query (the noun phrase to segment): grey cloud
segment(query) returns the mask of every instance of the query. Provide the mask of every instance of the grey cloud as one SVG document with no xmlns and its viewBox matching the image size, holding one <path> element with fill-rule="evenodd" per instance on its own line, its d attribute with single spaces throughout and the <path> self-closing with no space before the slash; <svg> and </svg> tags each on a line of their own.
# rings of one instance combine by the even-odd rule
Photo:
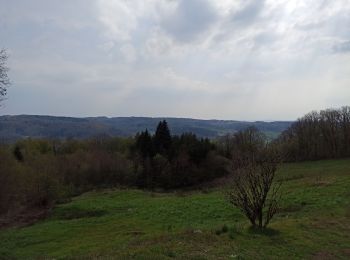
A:
<svg viewBox="0 0 350 260">
<path fill-rule="evenodd" d="M 78 0 L 70 1 L 66 4 L 59 0 L 52 0 L 48 1 L 44 0 L 33 0 L 29 1 L 17 0 L 12 0 L 10 1 L 2 1 L 1 6 L 0 13 L 2 20 L 1 22 L 8 25 L 30 21 L 34 21 L 46 23 L 48 22 L 55 23 L 59 26 L 68 29 L 85 27 L 87 24 L 92 26 L 95 22 L 93 18 L 94 16 L 94 0 Z"/>
<path fill-rule="evenodd" d="M 169 17 L 167 17 L 163 20 L 162 25 L 163 29 L 169 34 L 176 40 L 182 42 L 189 42 L 196 39 L 200 35 L 209 29 L 212 24 L 218 19 L 218 14 L 214 10 L 213 6 L 206 0 L 180 0 L 176 9 L 174 13 Z"/>
<path fill-rule="evenodd" d="M 326 22 L 324 21 L 317 21 L 317 22 L 299 23 L 295 25 L 295 28 L 301 30 L 306 31 L 317 30 L 325 26 Z"/>
<path fill-rule="evenodd" d="M 347 41 L 345 42 L 340 43 L 333 45 L 332 51 L 333 49 L 333 53 L 346 53 L 350 52 L 350 41 Z"/>
<path fill-rule="evenodd" d="M 254 38 L 254 46 L 256 47 L 270 45 L 274 44 L 279 39 L 279 35 L 275 33 L 271 32 L 264 32 L 257 34 Z"/>
<path fill-rule="evenodd" d="M 228 15 L 223 19 L 221 24 L 220 29 L 213 38 L 213 44 L 221 43 L 220 44 L 236 39 L 236 43 L 242 44 L 242 43 L 250 49 L 258 47 L 259 43 L 265 44 L 273 40 L 273 33 L 265 32 L 267 26 L 269 22 L 271 17 L 262 17 L 261 14 L 267 4 L 265 6 L 265 0 L 250 0 L 243 2 L 238 8 L 232 9 Z M 254 30 L 247 30 L 247 26 L 253 29 Z"/>
<path fill-rule="evenodd" d="M 248 25 L 254 22 L 257 18 L 263 9 L 265 4 L 265 0 L 250 0 L 243 8 L 238 11 L 233 13 L 232 17 L 232 21 L 236 23 L 238 23 L 242 25 Z"/>
</svg>

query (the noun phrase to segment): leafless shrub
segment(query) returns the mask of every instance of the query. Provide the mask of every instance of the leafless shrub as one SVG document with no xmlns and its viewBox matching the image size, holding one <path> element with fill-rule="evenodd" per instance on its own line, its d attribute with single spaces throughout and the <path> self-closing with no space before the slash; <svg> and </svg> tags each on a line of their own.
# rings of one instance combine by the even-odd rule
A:
<svg viewBox="0 0 350 260">
<path fill-rule="evenodd" d="M 240 209 L 250 221 L 253 227 L 266 228 L 275 214 L 277 213 L 280 196 L 280 192 L 281 182 L 274 182 L 275 175 L 279 161 L 277 156 L 274 156 L 273 153 L 269 153 L 266 158 L 266 159 L 258 161 L 252 161 L 247 165 L 235 171 L 232 187 L 227 193 L 229 202 Z"/>
</svg>

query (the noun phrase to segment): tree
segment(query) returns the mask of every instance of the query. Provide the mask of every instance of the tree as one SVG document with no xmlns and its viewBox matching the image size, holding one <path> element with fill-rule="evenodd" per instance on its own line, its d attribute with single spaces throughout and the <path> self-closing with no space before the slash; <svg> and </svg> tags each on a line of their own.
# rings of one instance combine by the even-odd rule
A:
<svg viewBox="0 0 350 260">
<path fill-rule="evenodd" d="M 232 150 L 230 154 L 232 155 L 231 162 L 234 174 L 232 187 L 228 192 L 228 196 L 229 202 L 240 209 L 250 221 L 253 227 L 265 228 L 268 224 L 278 209 L 280 183 L 276 184 L 273 182 L 278 165 L 281 159 L 278 150 L 271 144 L 267 142 L 267 138 L 260 131 L 251 127 L 238 132 L 233 135 L 230 146 Z"/>
<path fill-rule="evenodd" d="M 8 56 L 5 49 L 1 49 L 0 52 L 0 102 L 4 100 L 7 94 L 7 89 L 10 84 L 10 82 L 7 74 L 8 70 L 7 66 L 6 68 L 6 63 Z"/>
<path fill-rule="evenodd" d="M 280 147 L 281 151 L 284 155 L 284 159 L 288 161 L 311 160 L 338 158 L 346 157 L 350 156 L 350 107 L 343 107 L 340 109 L 331 109 L 321 110 L 320 112 L 314 111 L 307 114 L 295 122 L 286 130 L 285 130 L 275 142 Z"/>
<path fill-rule="evenodd" d="M 261 229 L 266 228 L 273 216 L 277 213 L 280 195 L 279 191 L 281 186 L 281 182 L 277 183 L 274 183 L 275 174 L 277 169 L 278 161 L 278 156 L 272 152 L 266 151 L 266 157 L 257 161 L 252 162 L 248 165 L 235 171 L 232 188 L 227 193 L 229 202 L 242 211 L 249 220 L 254 228 L 257 227 Z"/>
<path fill-rule="evenodd" d="M 157 127 L 156 132 L 154 136 L 154 143 L 156 151 L 156 152 L 167 156 L 170 149 L 172 141 L 171 134 L 170 136 L 170 131 L 167 124 L 166 120 L 162 120 L 164 121 L 160 121 Z"/>
<path fill-rule="evenodd" d="M 153 157 L 154 155 L 154 150 L 153 145 L 152 138 L 147 129 L 143 132 L 142 132 L 137 136 L 136 137 L 136 146 L 143 158 L 149 157 Z"/>
<path fill-rule="evenodd" d="M 221 149 L 226 156 L 232 160 L 233 167 L 237 169 L 242 167 L 248 165 L 256 160 L 258 160 L 261 155 L 261 151 L 266 147 L 267 141 L 267 137 L 260 131 L 254 127 L 250 127 L 239 131 L 230 136 L 227 136 L 221 144 Z"/>
</svg>

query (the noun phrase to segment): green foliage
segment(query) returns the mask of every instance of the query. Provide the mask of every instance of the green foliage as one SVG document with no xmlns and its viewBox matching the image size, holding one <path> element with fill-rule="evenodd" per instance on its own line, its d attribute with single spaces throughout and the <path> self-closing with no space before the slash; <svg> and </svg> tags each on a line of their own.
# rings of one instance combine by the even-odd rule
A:
<svg viewBox="0 0 350 260">
<path fill-rule="evenodd" d="M 227 169 L 228 161 L 217 153 L 215 145 L 210 142 L 209 139 L 199 139 L 194 133 L 185 133 L 180 136 L 171 136 L 166 120 L 159 122 L 155 135 L 151 136 L 147 131 L 142 132 L 135 137 L 135 143 L 136 153 L 140 156 L 134 155 L 134 164 L 139 166 L 141 170 L 138 180 L 138 187 L 169 189 L 174 188 L 182 188 L 199 184 L 203 182 L 207 182 L 213 179 L 224 175 L 228 173 Z"/>
</svg>

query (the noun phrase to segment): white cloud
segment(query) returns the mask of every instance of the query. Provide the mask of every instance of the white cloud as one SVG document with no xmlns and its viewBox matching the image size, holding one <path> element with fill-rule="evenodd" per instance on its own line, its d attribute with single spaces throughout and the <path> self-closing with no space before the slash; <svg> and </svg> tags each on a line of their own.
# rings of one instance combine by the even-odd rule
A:
<svg viewBox="0 0 350 260">
<path fill-rule="evenodd" d="M 3 43 L 10 51 L 11 78 L 14 84 L 9 93 L 9 99 L 3 113 L 37 113 L 41 109 L 45 113 L 80 115 L 162 115 L 243 119 L 293 119 L 312 109 L 343 105 L 350 97 L 350 70 L 350 2 L 346 0 L 307 0 L 303 1 L 267 0 L 232 1 L 228 0 L 153 0 L 138 1 L 122 0 L 26 1 L 14 0 L 5 2 L 0 12 L 3 21 L 0 26 Z M 66 108 L 59 107 L 59 101 L 66 100 L 68 95 L 75 102 Z M 38 101 L 33 93 L 40 94 L 41 100 L 53 100 L 40 107 L 32 105 Z M 32 98 L 19 97 L 24 93 Z"/>
<path fill-rule="evenodd" d="M 106 38 L 109 38 L 116 41 L 126 41 L 131 39 L 131 35 L 132 31 L 136 29 L 138 25 L 138 15 L 140 15 L 139 10 L 137 5 L 137 1 L 130 1 L 108 0 L 98 0 L 97 4 L 98 10 L 98 18 L 103 25 L 105 26 L 106 30 L 105 34 Z"/>
<path fill-rule="evenodd" d="M 137 58 L 137 54 L 135 48 L 130 44 L 125 44 L 120 47 L 120 50 L 126 61 L 127 62 L 129 63 L 135 61 Z"/>
</svg>

